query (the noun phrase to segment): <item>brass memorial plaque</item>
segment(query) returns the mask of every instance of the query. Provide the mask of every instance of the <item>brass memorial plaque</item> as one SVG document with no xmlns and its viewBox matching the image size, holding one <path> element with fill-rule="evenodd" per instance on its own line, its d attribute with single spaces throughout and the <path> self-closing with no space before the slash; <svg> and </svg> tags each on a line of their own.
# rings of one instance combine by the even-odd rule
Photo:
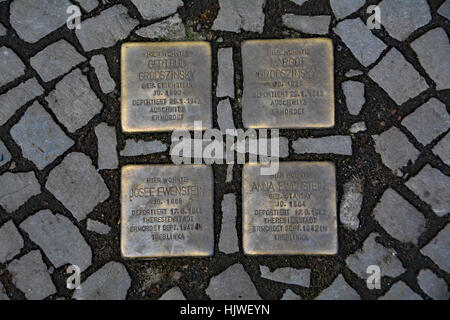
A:
<svg viewBox="0 0 450 320">
<path fill-rule="evenodd" d="M 334 105 L 333 48 L 331 39 L 320 38 L 312 39 L 258 40 L 243 41 L 242 46 L 243 88 L 242 109 L 243 125 L 248 128 L 328 128 L 334 126 Z"/>
<path fill-rule="evenodd" d="M 213 205 L 213 174 L 212 167 L 205 165 L 129 165 L 122 168 L 121 183 L 121 246 L 122 256 L 126 258 L 146 258 L 192 256 L 211 256 L 214 250 Z"/>
<path fill-rule="evenodd" d="M 209 43 L 198 41 L 194 42 L 152 42 L 126 43 L 122 45 L 121 60 L 121 81 L 122 85 L 121 102 L 122 128 L 124 132 L 140 132 L 171 131 L 177 129 L 194 130 L 194 121 L 202 121 L 202 128 L 206 129 L 212 127 L 211 64 L 211 51 Z"/>
<path fill-rule="evenodd" d="M 334 164 L 330 162 L 281 162 L 278 173 L 270 176 L 260 175 L 261 164 L 246 164 L 243 169 L 243 197 L 242 201 L 243 211 L 243 246 L 245 254 L 252 255 L 329 255 L 336 254 L 338 249 L 337 234 L 336 191 L 336 177 Z"/>
</svg>

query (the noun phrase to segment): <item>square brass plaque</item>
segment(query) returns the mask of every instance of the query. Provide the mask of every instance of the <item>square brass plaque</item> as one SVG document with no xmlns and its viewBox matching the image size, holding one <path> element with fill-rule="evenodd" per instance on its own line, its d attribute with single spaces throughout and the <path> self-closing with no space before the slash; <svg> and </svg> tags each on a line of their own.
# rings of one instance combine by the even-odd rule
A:
<svg viewBox="0 0 450 320">
<path fill-rule="evenodd" d="M 145 258 L 191 256 L 212 256 L 214 248 L 213 207 L 213 176 L 212 167 L 205 165 L 129 165 L 122 168 L 121 185 L 121 246 L 122 256 L 126 258 Z"/>
<path fill-rule="evenodd" d="M 334 109 L 333 48 L 331 39 L 315 38 L 313 39 L 258 40 L 244 41 L 242 45 L 243 86 L 244 90 L 242 101 L 243 107 L 242 114 L 244 126 L 248 128 L 328 128 L 334 126 Z"/>
<path fill-rule="evenodd" d="M 242 201 L 243 209 L 243 246 L 245 254 L 252 255 L 329 255 L 336 254 L 338 249 L 337 236 L 336 191 L 336 184 L 335 165 L 330 162 L 281 162 L 278 173 L 270 176 L 260 175 L 261 164 L 245 164 L 243 170 L 243 197 Z"/>
<path fill-rule="evenodd" d="M 121 102 L 122 128 L 124 132 L 138 132 L 171 131 L 177 129 L 194 130 L 194 121 L 202 121 L 202 128 L 206 129 L 212 127 L 211 64 L 211 49 L 209 43 L 197 41 L 198 42 L 180 42 L 126 43 L 122 45 L 121 58 L 121 81 L 122 85 Z"/>
</svg>

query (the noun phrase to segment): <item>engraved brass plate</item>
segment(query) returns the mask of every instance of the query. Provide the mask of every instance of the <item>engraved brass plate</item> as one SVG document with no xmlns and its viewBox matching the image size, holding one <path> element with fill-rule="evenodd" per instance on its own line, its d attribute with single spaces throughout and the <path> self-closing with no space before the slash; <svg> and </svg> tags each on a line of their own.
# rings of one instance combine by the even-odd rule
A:
<svg viewBox="0 0 450 320">
<path fill-rule="evenodd" d="M 246 164 L 243 169 L 243 201 L 243 246 L 245 254 L 252 255 L 329 255 L 336 254 L 338 249 L 337 234 L 336 191 L 336 184 L 335 165 L 330 162 L 281 162 L 278 173 L 270 176 L 260 175 L 261 164 Z"/>
<path fill-rule="evenodd" d="M 197 41 L 198 42 L 178 42 L 126 43 L 122 45 L 121 60 L 121 83 L 122 87 L 121 104 L 122 128 L 124 132 L 140 132 L 171 131 L 177 129 L 194 130 L 194 121 L 202 121 L 202 128 L 206 129 L 212 127 L 211 64 L 211 51 L 209 43 Z"/>
<path fill-rule="evenodd" d="M 321 38 L 312 39 L 258 40 L 244 41 L 242 45 L 242 63 L 244 80 L 243 84 L 242 113 L 244 127 L 250 128 L 328 128 L 334 126 L 334 105 L 333 48 L 331 39 Z"/>
<path fill-rule="evenodd" d="M 129 165 L 122 168 L 121 181 L 121 248 L 122 256 L 126 258 L 147 258 L 189 256 L 211 256 L 214 250 L 213 205 L 213 176 L 212 167 L 205 165 Z"/>
</svg>

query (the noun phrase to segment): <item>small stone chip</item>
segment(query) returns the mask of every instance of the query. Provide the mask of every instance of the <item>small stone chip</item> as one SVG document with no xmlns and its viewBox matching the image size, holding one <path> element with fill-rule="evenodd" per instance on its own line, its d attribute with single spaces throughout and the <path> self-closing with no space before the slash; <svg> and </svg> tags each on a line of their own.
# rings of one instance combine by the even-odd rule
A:
<svg viewBox="0 0 450 320">
<path fill-rule="evenodd" d="M 235 98 L 234 89 L 234 73 L 233 54 L 233 50 L 230 46 L 229 48 L 220 48 L 218 51 L 218 66 L 219 70 L 218 74 L 216 94 L 217 97 L 225 97 L 227 96 L 231 98 Z"/>
<path fill-rule="evenodd" d="M 24 242 L 22 237 L 18 231 L 13 221 L 11 219 L 0 227 L 0 263 L 4 263 L 14 258 L 18 254 L 19 254 L 24 245 Z"/>
<path fill-rule="evenodd" d="M 367 128 L 364 121 L 359 121 L 361 122 L 357 122 L 352 125 L 349 130 L 352 133 L 356 133 L 363 132 L 367 130 Z"/>
<path fill-rule="evenodd" d="M 186 300 L 186 299 L 183 294 L 179 287 L 173 287 L 164 293 L 158 300 Z"/>
<path fill-rule="evenodd" d="M 374 215 L 375 219 L 392 237 L 404 242 L 410 242 L 417 245 L 419 237 L 425 230 L 425 226 L 426 222 L 423 214 L 414 207 L 395 191 L 392 189 L 387 189 L 382 196 L 379 202 L 374 209 Z"/>
<path fill-rule="evenodd" d="M 73 46 L 65 40 L 60 40 L 50 45 L 30 58 L 30 64 L 37 72 L 44 82 L 48 82 L 68 72 L 75 66 L 86 60 L 81 54 L 79 54 Z"/>
<path fill-rule="evenodd" d="M 292 146 L 295 153 L 299 154 L 308 153 L 315 153 L 324 154 L 328 153 L 344 155 L 352 155 L 352 141 L 350 136 L 342 136 L 332 136 L 316 138 L 299 138 L 293 142 Z"/>
<path fill-rule="evenodd" d="M 95 127 L 95 132 L 97 137 L 98 145 L 98 167 L 100 170 L 105 169 L 117 169 L 119 164 L 117 152 L 117 143 L 116 132 L 115 127 L 109 126 L 105 123 L 101 123 Z"/>
<path fill-rule="evenodd" d="M 334 31 L 342 40 L 361 64 L 367 67 L 376 61 L 380 55 L 386 48 L 386 44 L 374 35 L 360 18 L 353 19 L 348 19 L 341 22 L 335 27 Z"/>
<path fill-rule="evenodd" d="M 105 235 L 109 233 L 111 229 L 109 226 L 102 223 L 98 221 L 88 218 L 87 221 L 87 230 L 90 231 L 95 232 L 102 235 Z"/>
<path fill-rule="evenodd" d="M 342 82 L 342 88 L 345 96 L 346 104 L 350 114 L 355 115 L 359 114 L 365 102 L 365 95 L 364 97 L 365 89 L 364 84 L 360 82 L 354 81 L 348 81 Z"/>
<path fill-rule="evenodd" d="M 428 163 L 417 175 L 409 179 L 405 184 L 409 188 L 422 199 L 422 200 L 430 205 L 436 215 L 443 216 L 450 212 L 450 177 L 443 174 L 439 169 L 432 168 Z"/>
<path fill-rule="evenodd" d="M 340 20 L 346 17 L 359 9 L 364 5 L 365 1 L 366 0 L 330 0 L 330 5 L 332 9 L 334 14 L 338 20 Z"/>
<path fill-rule="evenodd" d="M 301 296 L 298 295 L 293 292 L 292 290 L 288 289 L 284 292 L 284 293 L 281 299 L 279 300 L 302 300 Z"/>
<path fill-rule="evenodd" d="M 219 242 L 219 251 L 229 254 L 239 251 L 238 240 L 236 226 L 236 214 L 237 210 L 236 205 L 236 196 L 232 193 L 224 194 L 224 198 L 221 205 L 222 213 L 222 225 Z"/>
<path fill-rule="evenodd" d="M 110 193 L 102 178 L 97 172 L 90 158 L 82 153 L 73 152 L 68 155 L 61 163 L 50 172 L 47 180 L 46 187 L 73 215 L 78 221 L 82 220 L 100 203 L 109 198 Z"/>
<path fill-rule="evenodd" d="M 8 266 L 8 270 L 12 275 L 15 282 L 15 286 L 23 292 L 28 300 L 41 300 L 57 292 L 57 291 L 47 270 L 47 266 L 43 262 L 41 253 L 38 250 L 34 250 L 22 257 L 11 262 Z"/>
<path fill-rule="evenodd" d="M 125 267 L 120 263 L 112 261 L 108 263 L 91 275 L 81 284 L 81 288 L 75 291 L 72 297 L 73 299 L 82 300 L 125 300 L 129 288 L 131 284 L 131 279 Z"/>
<path fill-rule="evenodd" d="M 36 177 L 34 172 L 30 171 L 31 172 L 23 172 L 15 173 L 7 172 L 0 176 L 0 197 L 0 204 L 9 214 L 16 210 L 32 197 L 41 193 L 41 187 Z"/>
<path fill-rule="evenodd" d="M 73 140 L 66 136 L 59 126 L 54 121 L 45 109 L 36 101 L 33 105 L 29 107 L 18 123 L 12 127 L 10 133 L 15 142 L 20 146 L 24 157 L 30 160 L 41 170 L 54 161 L 59 156 L 67 150 L 74 144 Z"/>
<path fill-rule="evenodd" d="M 56 268 L 60 267 L 66 264 L 71 264 L 76 265 L 80 268 L 82 272 L 88 268 L 92 262 L 92 253 L 91 249 L 81 234 L 78 228 L 65 216 L 58 214 L 54 215 L 50 210 L 42 210 L 23 221 L 19 227 L 29 234 L 31 240 L 41 247 L 47 257 Z"/>
<path fill-rule="evenodd" d="M 75 32 L 78 39 L 83 48 L 87 52 L 97 49 L 113 47 L 117 42 L 126 38 L 130 33 L 139 23 L 136 19 L 134 19 L 127 15 L 127 8 L 122 5 L 115 5 L 101 12 L 100 15 L 82 21 L 82 28 L 76 30 Z"/>
<path fill-rule="evenodd" d="M 450 132 L 449 132 L 440 140 L 436 146 L 432 149 L 433 153 L 440 157 L 443 162 L 449 166 L 450 166 Z"/>
<path fill-rule="evenodd" d="M 105 55 L 96 55 L 91 58 L 90 64 L 94 67 L 98 79 L 100 84 L 101 89 L 104 93 L 108 93 L 112 92 L 115 88 L 116 85 L 113 79 L 111 78 L 106 60 L 104 56 Z"/>
<path fill-rule="evenodd" d="M 351 180 L 344 184 L 344 194 L 341 200 L 340 211 L 339 218 L 340 216 L 340 222 L 346 227 L 352 230 L 356 230 L 359 228 L 360 222 L 358 218 L 359 212 L 360 212 L 363 200 L 363 184 L 360 178 L 354 176 Z"/>
<path fill-rule="evenodd" d="M 265 16 L 263 10 L 266 0 L 248 0 L 244 1 L 238 0 L 219 0 L 219 12 L 212 27 L 212 30 L 218 30 L 234 32 L 238 33 L 242 30 L 247 31 L 261 33 L 263 32 Z"/>
<path fill-rule="evenodd" d="M 0 87 L 12 81 L 25 74 L 25 66 L 20 58 L 19 58 L 14 51 L 7 47 L 3 46 L 4 47 L 0 47 Z"/>
<path fill-rule="evenodd" d="M 91 88 L 87 78 L 79 69 L 76 69 L 64 77 L 61 81 L 57 83 L 55 88 L 46 98 L 49 108 L 53 111 L 60 122 L 65 125 L 69 132 L 74 132 L 84 126 L 96 115 L 100 112 L 103 106 L 102 103 Z"/>
<path fill-rule="evenodd" d="M 314 300 L 359 300 L 361 299 L 359 295 L 345 280 L 341 273 L 340 273 L 330 286 L 322 291 Z"/>
<path fill-rule="evenodd" d="M 278 282 L 306 287 L 310 287 L 310 279 L 311 269 L 297 269 L 288 267 L 276 269 L 272 273 L 269 268 L 265 266 L 260 266 L 261 276 L 263 278 Z"/>
<path fill-rule="evenodd" d="M 424 300 L 408 286 L 402 281 L 399 281 L 394 284 L 386 294 L 379 298 L 379 300 Z"/>
<path fill-rule="evenodd" d="M 328 33 L 330 23 L 331 19 L 331 16 L 324 15 L 316 16 L 303 16 L 292 14 L 286 14 L 281 17 L 283 22 L 286 27 L 291 28 L 300 32 L 310 34 L 318 34 L 323 35 Z"/>
<path fill-rule="evenodd" d="M 137 8 L 142 17 L 147 20 L 152 20 L 160 18 L 171 15 L 177 11 L 178 7 L 183 6 L 182 0 L 167 0 L 163 1 L 157 0 L 131 0 L 132 2 Z"/>
<path fill-rule="evenodd" d="M 403 104 L 410 99 L 415 97 L 428 88 L 425 80 L 407 60 L 403 56 L 396 48 L 392 48 L 375 67 L 370 70 L 368 75 L 373 80 L 399 105 Z"/>
<path fill-rule="evenodd" d="M 449 39 L 444 29 L 442 28 L 436 28 L 429 31 L 425 34 L 412 42 L 411 46 L 417 54 L 420 63 L 428 74 L 434 81 L 438 90 L 449 89 L 450 87 L 450 61 L 449 56 L 450 48 Z"/>
<path fill-rule="evenodd" d="M 32 78 L 14 88 L 10 90 L 6 93 L 0 96 L 0 125 L 5 124 L 14 114 L 18 109 L 31 100 L 40 95 L 44 93 L 44 90 L 39 84 L 35 78 Z"/>
<path fill-rule="evenodd" d="M 382 162 L 398 176 L 403 176 L 401 169 L 409 164 L 409 162 L 413 162 L 416 160 L 420 153 L 409 141 L 405 135 L 395 126 L 379 135 L 372 136 L 375 142 L 375 151 L 380 154 L 382 159 Z"/>
<path fill-rule="evenodd" d="M 425 270 L 421 270 L 417 278 L 418 283 L 420 287 L 427 295 L 436 300 L 448 300 L 450 296 L 447 284 L 445 280 L 435 275 L 431 270 L 427 269 Z"/>
<path fill-rule="evenodd" d="M 421 253 L 426 256 L 427 256 L 443 270 L 448 273 L 450 273 L 450 251 L 447 249 L 450 248 L 450 224 L 447 224 L 428 244 L 421 249 Z"/>
<path fill-rule="evenodd" d="M 206 290 L 206 294 L 213 300 L 261 300 L 261 298 L 258 294 L 257 290 L 250 277 L 241 264 L 237 263 L 228 268 L 217 276 L 212 277 L 208 287 Z"/>
<path fill-rule="evenodd" d="M 401 261 L 396 256 L 394 249 L 389 249 L 378 243 L 374 240 L 380 235 L 377 233 L 371 233 L 363 243 L 363 247 L 351 255 L 347 257 L 346 262 L 348 266 L 359 278 L 366 279 L 370 275 L 366 273 L 368 265 L 379 265 L 381 272 L 381 276 L 397 277 L 398 276 L 406 271 L 403 266 Z"/>
<path fill-rule="evenodd" d="M 160 22 L 152 24 L 149 26 L 141 28 L 136 31 L 136 34 L 142 37 L 150 39 L 158 39 L 177 40 L 181 40 L 186 38 L 186 32 L 185 27 L 179 15 L 175 13 L 175 15 L 164 20 Z"/>
</svg>

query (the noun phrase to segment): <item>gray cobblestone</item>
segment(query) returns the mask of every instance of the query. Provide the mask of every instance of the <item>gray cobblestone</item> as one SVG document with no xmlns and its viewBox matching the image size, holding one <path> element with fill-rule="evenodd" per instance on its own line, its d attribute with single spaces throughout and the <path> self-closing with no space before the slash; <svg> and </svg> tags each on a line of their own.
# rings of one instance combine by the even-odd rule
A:
<svg viewBox="0 0 450 320">
<path fill-rule="evenodd" d="M 440 157 L 440 158 L 446 165 L 450 166 L 450 132 L 449 132 L 438 142 L 432 150 L 434 154 L 435 154 Z"/>
<path fill-rule="evenodd" d="M 166 0 L 162 2 L 158 0 L 131 0 L 132 2 L 137 8 L 140 13 L 143 17 L 143 18 L 147 20 L 151 20 L 168 16 L 176 12 L 179 7 L 183 6 L 183 2 L 180 0 Z"/>
<path fill-rule="evenodd" d="M 346 17 L 359 9 L 364 5 L 365 1 L 366 0 L 330 0 L 330 5 L 332 9 L 334 14 L 338 20 L 340 20 Z"/>
<path fill-rule="evenodd" d="M 101 90 L 105 93 L 110 93 L 115 90 L 116 85 L 114 81 L 110 76 L 108 66 L 105 57 L 102 55 L 96 55 L 92 57 L 90 62 L 93 67 L 98 78 Z"/>
<path fill-rule="evenodd" d="M 18 231 L 13 221 L 9 220 L 0 227 L 0 263 L 4 263 L 12 259 L 19 254 L 24 245 L 24 242 L 22 237 Z"/>
<path fill-rule="evenodd" d="M 313 153 L 324 154 L 328 153 L 344 155 L 352 155 L 352 141 L 350 136 L 326 136 L 328 137 L 314 138 L 299 138 L 291 144 L 295 153 L 301 154 L 306 153 Z"/>
<path fill-rule="evenodd" d="M 222 48 L 218 50 L 218 66 L 219 70 L 217 83 L 216 96 L 219 97 L 227 97 L 234 98 L 235 94 L 234 93 L 234 75 L 233 54 L 233 50 L 230 46 L 230 48 Z"/>
<path fill-rule="evenodd" d="M 426 269 L 427 270 L 421 270 L 418 276 L 417 280 L 420 287 L 427 295 L 436 300 L 448 300 L 450 296 L 447 284 L 444 279 L 441 278 L 436 275 L 430 270 Z"/>
<path fill-rule="evenodd" d="M 15 173 L 7 172 L 0 176 L 0 184 L 3 188 L 0 188 L 0 204 L 6 211 L 10 213 L 16 210 L 32 197 L 41 193 L 41 187 L 34 173 L 35 172 L 23 172 Z"/>
<path fill-rule="evenodd" d="M 363 198 L 363 184 L 360 178 L 354 176 L 351 180 L 344 184 L 344 194 L 341 201 L 339 217 L 342 224 L 346 227 L 352 230 L 356 230 L 359 228 L 360 222 L 358 218 L 359 213 L 361 209 Z"/>
<path fill-rule="evenodd" d="M 13 50 L 7 47 L 3 46 L 4 47 L 0 47 L 0 87 L 12 81 L 25 74 L 25 66 L 20 58 L 16 54 Z"/>
<path fill-rule="evenodd" d="M 427 256 L 439 266 L 443 270 L 448 273 L 450 273 L 450 252 L 448 249 L 450 246 L 450 224 L 447 224 L 428 244 L 421 249 L 421 253 L 426 256 Z"/>
<path fill-rule="evenodd" d="M 158 140 L 148 141 L 140 140 L 136 141 L 133 139 L 127 139 L 125 142 L 125 147 L 120 153 L 121 156 L 133 156 L 146 155 L 156 153 L 163 152 L 167 150 L 167 145 Z"/>
<path fill-rule="evenodd" d="M 292 284 L 305 287 L 310 287 L 310 281 L 311 269 L 298 269 L 287 267 L 277 269 L 271 272 L 269 268 L 265 266 L 260 266 L 261 277 L 270 280 L 274 281 L 288 284 Z"/>
<path fill-rule="evenodd" d="M 399 281 L 394 284 L 386 294 L 379 298 L 379 300 L 421 300 L 423 299 L 408 286 L 402 281 Z"/>
<path fill-rule="evenodd" d="M 175 13 L 175 15 L 164 20 L 160 22 L 152 24 L 149 26 L 141 28 L 136 31 L 136 34 L 142 37 L 150 39 L 158 39 L 177 40 L 181 40 L 186 38 L 186 32 L 185 27 L 179 15 Z"/>
<path fill-rule="evenodd" d="M 95 132 L 97 137 L 98 143 L 98 167 L 100 170 L 105 169 L 117 169 L 119 164 L 117 152 L 116 148 L 117 144 L 116 132 L 115 127 L 109 126 L 105 123 L 101 123 L 95 127 Z"/>
<path fill-rule="evenodd" d="M 358 294 L 345 280 L 340 273 L 337 277 L 329 287 L 322 291 L 316 299 L 317 300 L 360 300 L 360 296 Z"/>
<path fill-rule="evenodd" d="M 160 300 L 186 300 L 186 299 L 183 294 L 179 287 L 173 287 L 164 293 L 159 299 Z"/>
<path fill-rule="evenodd" d="M 221 205 L 222 213 L 222 226 L 219 241 L 219 250 L 224 253 L 229 254 L 239 251 L 238 240 L 236 226 L 236 215 L 237 211 L 236 204 L 236 199 L 235 194 L 229 193 L 224 195 L 224 198 Z"/>
<path fill-rule="evenodd" d="M 303 16 L 291 14 L 286 14 L 282 16 L 283 24 L 287 27 L 299 31 L 303 33 L 324 35 L 328 33 L 331 19 L 331 17 L 326 15 L 310 16 Z"/>
<path fill-rule="evenodd" d="M 111 229 L 108 225 L 105 225 L 105 224 L 95 220 L 88 218 L 87 221 L 87 230 L 93 232 L 95 232 L 102 235 L 105 235 L 109 233 Z"/>
<path fill-rule="evenodd" d="M 212 27 L 212 30 L 221 30 L 239 33 L 241 29 L 247 31 L 261 33 L 263 32 L 264 22 L 265 19 L 263 9 L 265 5 L 265 0 L 249 0 L 245 1 L 235 0 L 219 0 L 219 12 Z"/>
<path fill-rule="evenodd" d="M 342 83 L 342 88 L 345 96 L 346 104 L 350 114 L 355 115 L 359 114 L 365 102 L 365 98 L 364 95 L 365 91 L 364 84 L 360 82 L 354 81 L 349 80 Z"/>
</svg>

